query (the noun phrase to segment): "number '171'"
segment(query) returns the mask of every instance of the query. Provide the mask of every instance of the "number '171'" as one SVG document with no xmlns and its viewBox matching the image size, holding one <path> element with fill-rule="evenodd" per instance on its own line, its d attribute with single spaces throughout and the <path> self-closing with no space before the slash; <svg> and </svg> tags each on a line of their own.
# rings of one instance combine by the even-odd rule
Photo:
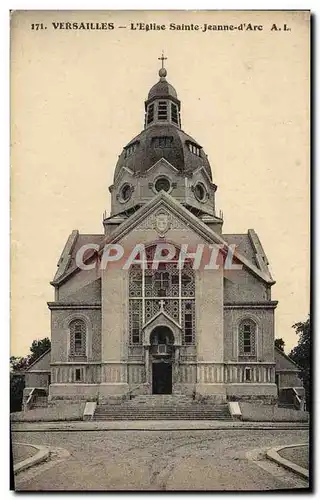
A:
<svg viewBox="0 0 320 500">
<path fill-rule="evenodd" d="M 45 29 L 44 24 L 42 23 L 37 23 L 35 24 L 31 24 L 31 30 L 41 30 Z"/>
</svg>

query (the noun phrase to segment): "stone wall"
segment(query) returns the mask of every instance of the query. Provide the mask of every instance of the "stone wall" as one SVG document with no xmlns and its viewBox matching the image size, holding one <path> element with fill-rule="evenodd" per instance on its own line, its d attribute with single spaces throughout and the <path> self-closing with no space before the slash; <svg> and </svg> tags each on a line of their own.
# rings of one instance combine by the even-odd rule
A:
<svg viewBox="0 0 320 500">
<path fill-rule="evenodd" d="M 235 302 L 263 302 L 267 300 L 269 295 L 267 285 L 252 274 L 247 269 L 243 268 L 235 271 L 226 271 L 224 283 L 224 303 Z"/>
<path fill-rule="evenodd" d="M 76 305 L 72 308 L 67 309 L 62 306 L 58 309 L 53 309 L 51 312 L 51 363 L 65 362 L 68 361 L 69 343 L 69 325 L 72 320 L 78 318 L 84 320 L 87 326 L 87 342 L 89 355 L 87 361 L 101 361 L 101 310 L 98 308 L 78 308 Z"/>
<path fill-rule="evenodd" d="M 250 306 L 235 307 L 229 306 L 224 308 L 224 361 L 238 361 L 238 330 L 240 322 L 244 319 L 250 318 L 257 324 L 256 339 L 256 356 L 251 360 L 255 361 L 274 362 L 274 310 L 266 304 L 266 308 L 258 308 Z"/>
</svg>

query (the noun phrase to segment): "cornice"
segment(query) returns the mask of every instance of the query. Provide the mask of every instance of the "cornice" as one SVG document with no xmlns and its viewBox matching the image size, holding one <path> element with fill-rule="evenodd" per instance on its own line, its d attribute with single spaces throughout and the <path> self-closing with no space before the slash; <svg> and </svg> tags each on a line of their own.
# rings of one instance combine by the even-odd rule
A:
<svg viewBox="0 0 320 500">
<path fill-rule="evenodd" d="M 264 302 L 228 302 L 224 303 L 224 309 L 274 309 L 277 307 L 278 301 L 266 301 Z"/>
<path fill-rule="evenodd" d="M 84 303 L 75 303 L 55 302 L 48 302 L 47 304 L 49 309 L 52 310 L 64 310 L 68 309 L 87 310 L 89 309 L 94 310 L 100 310 L 101 308 L 101 303 L 92 303 L 88 304 Z"/>
</svg>

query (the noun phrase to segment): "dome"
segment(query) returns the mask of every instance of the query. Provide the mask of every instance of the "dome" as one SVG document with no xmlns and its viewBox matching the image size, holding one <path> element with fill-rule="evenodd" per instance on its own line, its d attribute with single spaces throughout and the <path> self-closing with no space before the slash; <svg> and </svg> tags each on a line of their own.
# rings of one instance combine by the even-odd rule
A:
<svg viewBox="0 0 320 500">
<path fill-rule="evenodd" d="M 179 171 L 186 174 L 193 172 L 203 165 L 211 180 L 212 178 L 211 168 L 206 155 L 200 145 L 195 140 L 180 129 L 173 125 L 169 124 L 159 124 L 146 129 L 128 143 L 119 157 L 115 170 L 114 181 L 123 167 L 127 167 L 137 175 L 142 175 L 161 158 L 165 158 L 171 164 Z M 161 147 L 158 146 L 161 141 Z"/>
<path fill-rule="evenodd" d="M 172 97 L 177 100 L 178 99 L 176 90 L 174 88 L 164 77 L 161 77 L 159 81 L 151 88 L 148 94 L 148 101 L 155 98 L 159 98 Z"/>
</svg>

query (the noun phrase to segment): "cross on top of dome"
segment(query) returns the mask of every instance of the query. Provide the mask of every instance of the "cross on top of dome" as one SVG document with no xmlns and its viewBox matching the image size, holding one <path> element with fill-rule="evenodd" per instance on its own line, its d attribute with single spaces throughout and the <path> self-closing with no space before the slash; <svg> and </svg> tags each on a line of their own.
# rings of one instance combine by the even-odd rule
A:
<svg viewBox="0 0 320 500">
<path fill-rule="evenodd" d="M 164 61 L 167 60 L 167 57 L 164 57 L 164 53 L 162 50 L 162 56 L 157 59 L 160 60 L 161 60 L 161 67 L 159 71 L 159 74 L 160 78 L 165 78 L 167 75 L 167 71 L 164 67 Z"/>
</svg>

